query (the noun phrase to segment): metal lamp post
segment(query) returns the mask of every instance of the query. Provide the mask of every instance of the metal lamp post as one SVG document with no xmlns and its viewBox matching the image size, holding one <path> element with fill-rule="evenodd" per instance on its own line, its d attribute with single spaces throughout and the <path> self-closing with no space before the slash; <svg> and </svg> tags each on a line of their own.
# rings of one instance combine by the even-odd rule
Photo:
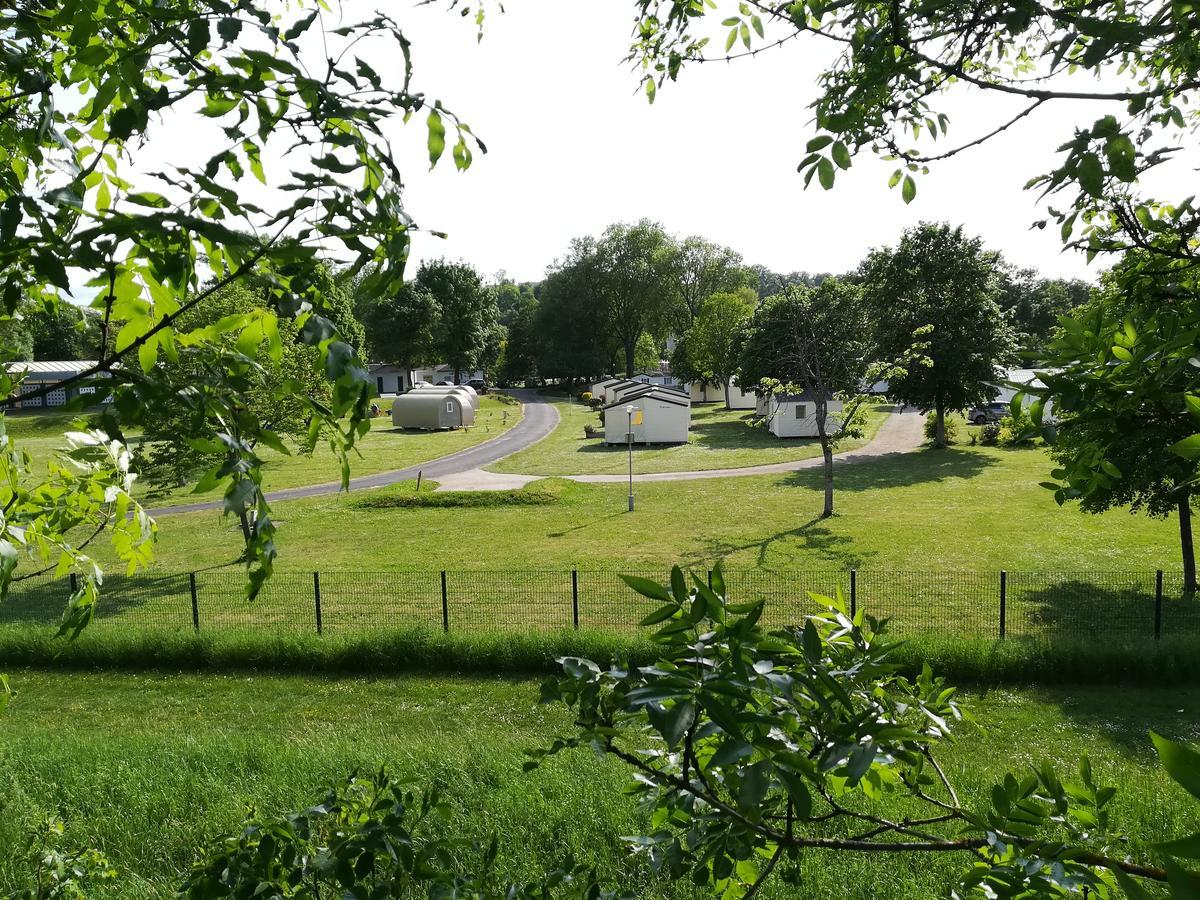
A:
<svg viewBox="0 0 1200 900">
<path fill-rule="evenodd" d="M 633 441 L 632 422 L 634 407 L 628 405 L 626 408 L 628 422 L 627 427 L 628 464 L 629 476 L 628 511 L 634 511 L 633 476 L 632 455 L 632 445 Z"/>
</svg>

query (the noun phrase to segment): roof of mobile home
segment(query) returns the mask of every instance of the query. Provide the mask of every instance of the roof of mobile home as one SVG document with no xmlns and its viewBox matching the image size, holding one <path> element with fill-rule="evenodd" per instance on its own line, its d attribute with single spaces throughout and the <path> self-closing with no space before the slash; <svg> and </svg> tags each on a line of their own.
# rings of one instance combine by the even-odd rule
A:
<svg viewBox="0 0 1200 900">
<path fill-rule="evenodd" d="M 691 407 L 690 399 L 680 392 L 658 385 L 646 384 L 642 390 L 638 390 L 626 395 L 618 400 L 605 406 L 606 410 L 614 407 L 626 405 L 631 401 L 648 397 L 684 407 Z"/>
</svg>

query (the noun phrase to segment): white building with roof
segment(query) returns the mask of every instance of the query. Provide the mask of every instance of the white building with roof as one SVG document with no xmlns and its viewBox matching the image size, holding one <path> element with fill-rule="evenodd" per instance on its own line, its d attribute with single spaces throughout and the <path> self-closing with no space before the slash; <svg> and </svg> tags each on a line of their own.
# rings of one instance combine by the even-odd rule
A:
<svg viewBox="0 0 1200 900">
<path fill-rule="evenodd" d="M 659 444 L 686 443 L 688 439 L 691 405 L 689 398 L 681 392 L 654 385 L 643 385 L 641 390 L 628 393 L 604 407 L 604 442 L 610 444 L 623 444 L 629 442 L 632 433 L 632 444 Z"/>
<path fill-rule="evenodd" d="M 13 408 L 27 410 L 60 407 L 65 405 L 76 396 L 96 395 L 96 386 L 76 383 L 60 388 L 54 386 L 85 373 L 96 365 L 95 361 L 79 360 L 11 362 L 5 367 L 9 375 L 24 375 L 19 391 L 19 396 L 29 395 L 50 388 L 48 393 L 27 399 L 18 399 Z M 97 373 L 96 378 L 109 378 L 109 373 Z M 95 398 L 97 402 L 107 402 L 108 396 Z"/>
</svg>

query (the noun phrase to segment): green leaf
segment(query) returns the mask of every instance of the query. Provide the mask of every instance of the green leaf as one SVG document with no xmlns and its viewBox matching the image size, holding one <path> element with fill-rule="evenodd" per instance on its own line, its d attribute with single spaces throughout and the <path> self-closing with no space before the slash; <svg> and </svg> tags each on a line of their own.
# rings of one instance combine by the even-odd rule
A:
<svg viewBox="0 0 1200 900">
<path fill-rule="evenodd" d="M 1200 833 L 1189 837 L 1151 845 L 1154 849 L 1167 855 L 1195 859 L 1200 859 Z"/>
<path fill-rule="evenodd" d="M 657 705 L 647 707 L 647 714 L 651 724 L 663 737 L 669 748 L 674 749 L 680 742 L 695 718 L 695 706 L 690 700 L 683 699 L 675 702 L 668 708 Z"/>
<path fill-rule="evenodd" d="M 1123 347 L 1117 346 L 1111 347 L 1111 352 L 1114 357 L 1125 362 L 1132 362 L 1133 356 L 1129 350 Z"/>
<path fill-rule="evenodd" d="M 826 191 L 833 187 L 835 179 L 835 171 L 833 163 L 827 158 L 822 158 L 817 165 L 817 172 L 819 181 L 821 185 Z"/>
<path fill-rule="evenodd" d="M 631 575 L 620 575 L 619 577 L 632 589 L 643 596 L 665 602 L 673 602 L 673 598 L 665 587 L 653 580 Z"/>
<path fill-rule="evenodd" d="M 806 146 L 806 152 L 812 153 L 820 150 L 832 143 L 835 139 L 829 135 L 820 135 L 809 140 Z"/>
<path fill-rule="evenodd" d="M 833 144 L 831 151 L 833 161 L 842 169 L 849 169 L 851 165 L 851 153 L 843 142 L 838 141 Z"/>
<path fill-rule="evenodd" d="M 436 165 L 445 150 L 446 138 L 446 130 L 440 113 L 436 107 L 430 110 L 427 120 L 427 128 L 428 132 L 427 145 L 431 168 Z"/>
<path fill-rule="evenodd" d="M 807 619 L 802 633 L 802 648 L 807 661 L 812 665 L 818 664 L 823 657 L 823 646 L 818 632 L 811 619 Z"/>
<path fill-rule="evenodd" d="M 1200 876 L 1185 869 L 1169 858 L 1165 864 L 1171 892 L 1170 896 L 1176 900 L 1200 900 Z"/>
<path fill-rule="evenodd" d="M 674 603 L 669 603 L 654 611 L 639 622 L 640 627 L 655 625 L 670 618 L 679 611 L 679 606 Z"/>
<path fill-rule="evenodd" d="M 1200 434 L 1194 434 L 1171 445 L 1167 448 L 1168 452 L 1187 459 L 1195 459 L 1200 458 Z"/>
<path fill-rule="evenodd" d="M 902 188 L 902 200 L 907 204 L 911 202 L 916 196 L 916 184 L 911 175 L 905 175 L 903 179 Z"/>
<path fill-rule="evenodd" d="M 1172 779 L 1194 797 L 1200 800 L 1200 754 L 1185 745 L 1172 741 L 1152 731 L 1150 736 L 1164 768 Z"/>
<path fill-rule="evenodd" d="M 1103 186 L 1104 172 L 1103 167 L 1099 159 L 1094 153 L 1086 152 L 1080 156 L 1076 168 L 1075 175 L 1076 179 L 1085 192 L 1099 199 L 1103 193 Z"/>
</svg>

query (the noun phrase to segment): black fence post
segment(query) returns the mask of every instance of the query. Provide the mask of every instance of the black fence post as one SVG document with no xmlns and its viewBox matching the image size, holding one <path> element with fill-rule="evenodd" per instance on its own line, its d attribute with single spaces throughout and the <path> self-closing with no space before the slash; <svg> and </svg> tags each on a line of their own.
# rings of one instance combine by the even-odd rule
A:
<svg viewBox="0 0 1200 900">
<path fill-rule="evenodd" d="M 1000 570 L 1000 595 L 999 618 L 999 639 L 1004 640 L 1006 636 L 1006 611 L 1007 589 L 1007 574 L 1005 570 Z"/>
<path fill-rule="evenodd" d="M 447 573 L 443 569 L 440 574 L 441 584 L 442 618 L 444 632 L 449 632 L 449 627 L 448 594 L 447 587 Z"/>
<path fill-rule="evenodd" d="M 850 569 L 850 614 L 852 619 L 856 616 L 857 608 L 857 573 L 856 569 Z"/>
<path fill-rule="evenodd" d="M 197 585 L 196 574 L 192 571 L 189 575 L 189 584 L 192 614 L 192 619 L 194 630 L 198 631 L 200 628 Z"/>
<path fill-rule="evenodd" d="M 579 604 L 578 581 L 578 573 L 576 569 L 572 569 L 571 577 L 572 579 L 572 596 L 573 618 L 573 623 L 575 631 L 579 629 Z"/>
<path fill-rule="evenodd" d="M 323 627 L 321 597 L 321 591 L 319 571 L 313 571 L 313 577 L 314 593 L 315 615 L 316 630 L 318 635 L 323 634 Z"/>
<path fill-rule="evenodd" d="M 1154 636 L 1155 640 L 1161 640 L 1162 624 L 1163 584 L 1163 570 L 1156 570 L 1156 576 L 1155 597 L 1154 620 Z"/>
</svg>

